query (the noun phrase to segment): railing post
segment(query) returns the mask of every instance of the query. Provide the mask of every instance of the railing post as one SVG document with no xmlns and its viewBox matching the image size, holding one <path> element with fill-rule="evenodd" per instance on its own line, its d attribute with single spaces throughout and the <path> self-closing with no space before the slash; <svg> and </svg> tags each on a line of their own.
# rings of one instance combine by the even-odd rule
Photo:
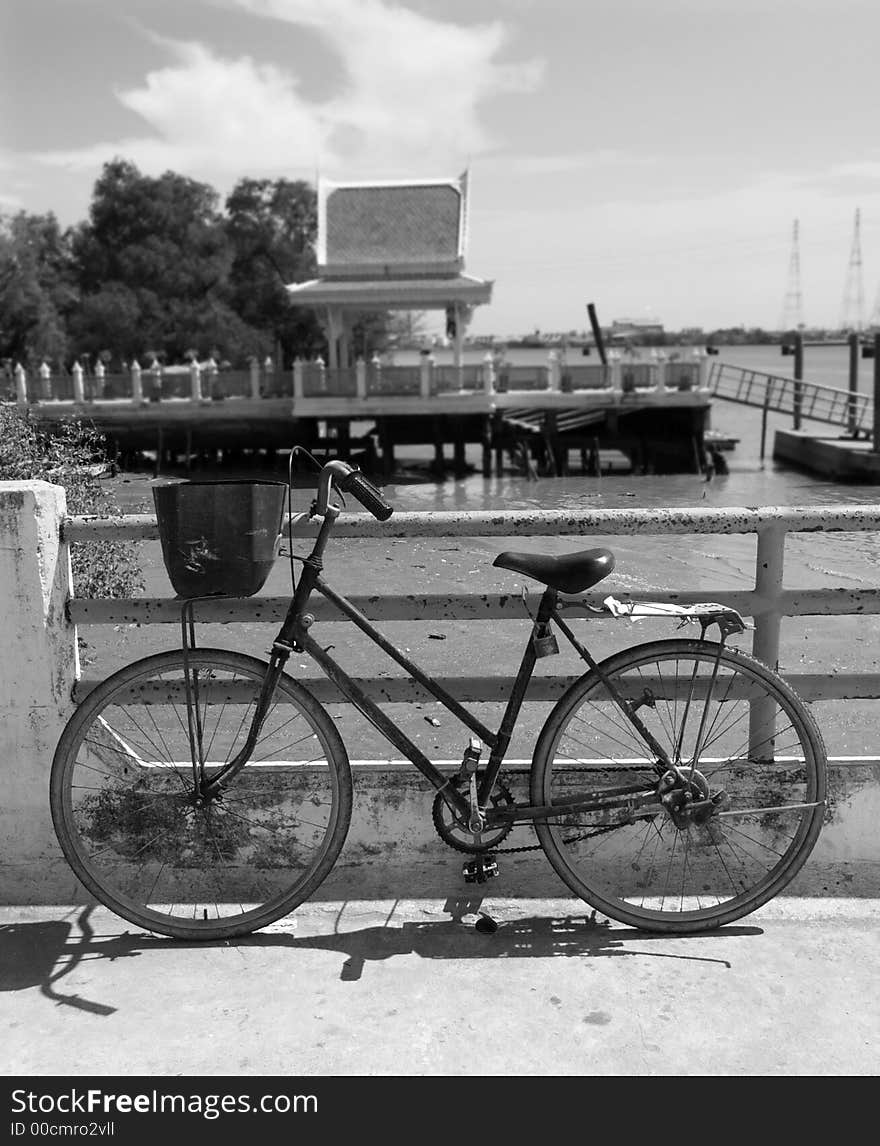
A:
<svg viewBox="0 0 880 1146">
<path fill-rule="evenodd" d="M 217 387 L 218 366 L 212 355 L 209 357 L 205 365 L 205 371 L 207 382 L 207 390 L 206 397 L 211 401 L 217 400 L 220 396 Z"/>
<path fill-rule="evenodd" d="M 609 377 L 611 389 L 618 394 L 622 391 L 622 379 L 621 375 L 622 369 L 620 352 L 616 350 L 610 350 L 607 355 L 607 364 L 609 371 Z"/>
<path fill-rule="evenodd" d="M 73 364 L 72 371 L 74 402 L 77 404 L 84 404 L 83 368 L 78 361 Z"/>
<path fill-rule="evenodd" d="M 16 363 L 14 370 L 14 374 L 16 387 L 16 401 L 18 406 L 26 406 L 28 402 L 27 389 L 27 377 L 25 369 L 20 363 Z"/>
<path fill-rule="evenodd" d="M 375 385 L 369 388 L 375 393 L 381 393 L 381 375 L 382 371 L 381 360 L 376 352 L 373 353 L 370 364 L 372 368 Z"/>
<path fill-rule="evenodd" d="M 424 399 L 430 399 L 431 395 L 431 365 L 428 353 L 422 352 L 420 355 L 420 372 L 419 376 L 420 382 L 420 396 Z"/>
<path fill-rule="evenodd" d="M 488 396 L 494 394 L 495 390 L 495 360 L 494 356 L 491 352 L 487 352 L 483 360 L 482 380 L 484 393 Z"/>
<path fill-rule="evenodd" d="M 130 367 L 132 387 L 132 404 L 139 405 L 143 404 L 142 370 L 136 358 L 132 363 Z"/>
<path fill-rule="evenodd" d="M 704 389 L 706 385 L 705 378 L 705 352 L 699 347 L 695 347 L 692 352 L 692 357 L 696 366 L 696 385 L 695 389 L 699 390 Z"/>
<path fill-rule="evenodd" d="M 51 390 L 51 368 L 44 360 L 39 367 L 40 387 L 41 398 L 44 400 L 50 399 L 52 395 Z"/>
<path fill-rule="evenodd" d="M 561 373 L 558 353 L 552 349 L 548 353 L 547 372 L 548 390 L 552 392 L 559 392 L 561 381 Z"/>
<path fill-rule="evenodd" d="M 153 358 L 149 371 L 152 379 L 152 389 L 151 400 L 155 402 L 160 402 L 162 398 L 162 368 L 157 358 Z"/>
<path fill-rule="evenodd" d="M 76 883 L 56 844 L 47 802 L 50 763 L 60 734 L 74 707 L 71 695 L 78 675 L 76 629 L 67 619 L 66 606 L 71 592 L 68 548 L 61 538 L 61 526 L 67 510 L 64 489 L 43 481 L 4 481 L 0 483 L 0 594 L 8 606 L 4 613 L 4 653 L 9 671 L 0 672 L 0 783 L 4 795 L 0 807 L 0 850 L 4 863 L 4 894 L 8 903 L 76 903 Z"/>
<path fill-rule="evenodd" d="M 659 390 L 665 391 L 667 385 L 666 370 L 666 365 L 665 361 L 661 355 L 656 349 L 652 349 L 650 356 L 651 360 L 649 367 L 649 371 L 651 384 Z"/>
<path fill-rule="evenodd" d="M 202 398 L 201 383 L 201 369 L 197 360 L 193 359 L 190 364 L 190 378 L 191 400 L 196 403 L 201 402 Z"/>
<path fill-rule="evenodd" d="M 778 668 L 782 612 L 778 604 L 784 577 L 784 554 L 786 531 L 780 526 L 768 525 L 757 528 L 757 541 L 755 591 L 759 598 L 759 608 L 754 615 L 755 628 L 752 646 L 753 655 L 774 670 Z M 772 700 L 764 699 L 752 703 L 750 709 L 750 743 L 756 751 L 761 745 L 772 744 L 775 727 L 775 705 Z"/>
<path fill-rule="evenodd" d="M 365 399 L 367 396 L 367 385 L 366 364 L 363 357 L 358 357 L 356 361 L 355 370 L 356 396 L 360 399 Z"/>
<path fill-rule="evenodd" d="M 303 364 L 300 358 L 296 357 L 293 362 L 293 395 L 294 403 L 304 397 L 304 387 Z"/>
<path fill-rule="evenodd" d="M 318 372 L 318 388 L 321 393 L 326 393 L 327 389 L 327 370 L 326 365 L 320 353 L 315 360 L 315 365 Z"/>
</svg>

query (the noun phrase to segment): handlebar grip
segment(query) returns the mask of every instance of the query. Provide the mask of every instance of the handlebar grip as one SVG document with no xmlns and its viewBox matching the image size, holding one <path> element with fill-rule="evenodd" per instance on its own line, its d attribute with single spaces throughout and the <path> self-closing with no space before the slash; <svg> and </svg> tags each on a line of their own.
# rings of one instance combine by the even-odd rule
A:
<svg viewBox="0 0 880 1146">
<path fill-rule="evenodd" d="M 393 508 L 384 501 L 378 489 L 369 482 L 360 472 L 354 471 L 350 475 L 344 487 L 371 513 L 380 521 L 387 521 L 393 513 Z"/>
</svg>

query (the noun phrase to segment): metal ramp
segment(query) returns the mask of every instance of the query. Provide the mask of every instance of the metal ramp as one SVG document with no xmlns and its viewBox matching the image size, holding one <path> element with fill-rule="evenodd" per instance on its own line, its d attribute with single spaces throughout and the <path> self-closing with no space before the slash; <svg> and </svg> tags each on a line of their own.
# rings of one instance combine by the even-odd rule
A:
<svg viewBox="0 0 880 1146">
<path fill-rule="evenodd" d="M 861 433 L 873 435 L 873 396 L 816 383 L 779 376 L 724 363 L 712 362 L 707 380 L 707 386 L 713 397 L 763 409 L 792 415 L 796 423 L 802 418 L 842 427 L 854 435 Z"/>
</svg>

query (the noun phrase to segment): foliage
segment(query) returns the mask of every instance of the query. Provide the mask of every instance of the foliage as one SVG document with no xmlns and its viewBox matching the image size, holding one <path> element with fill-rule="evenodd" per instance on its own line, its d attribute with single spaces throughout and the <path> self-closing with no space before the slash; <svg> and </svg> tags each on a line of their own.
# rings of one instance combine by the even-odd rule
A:
<svg viewBox="0 0 880 1146">
<path fill-rule="evenodd" d="M 15 407 L 0 405 L 0 480 L 45 480 L 64 487 L 66 494 L 68 512 L 74 515 L 111 516 L 117 512 L 112 496 L 98 478 L 96 471 L 102 469 L 107 460 L 101 436 L 80 421 L 71 419 L 62 423 L 56 433 L 51 434 Z M 142 572 L 132 542 L 101 542 L 73 543 L 71 551 L 74 584 L 79 595 L 94 597 L 125 597 L 134 595 L 143 588 Z"/>
<path fill-rule="evenodd" d="M 26 365 L 37 363 L 43 358 L 56 359 L 65 356 L 68 344 L 66 321 L 77 300 L 76 275 L 70 231 L 62 231 L 54 215 L 29 215 L 22 211 L 12 216 L 0 216 L 0 357 L 19 361 Z"/>
<path fill-rule="evenodd" d="M 120 157 L 106 163 L 94 187 L 88 219 L 63 233 L 53 215 L 0 217 L 0 358 L 34 367 L 45 357 L 69 365 L 72 357 L 124 361 L 147 359 L 150 351 L 166 362 L 183 361 L 189 351 L 245 366 L 250 357 L 280 356 L 285 368 L 297 357 L 327 356 L 326 339 L 313 307 L 292 307 L 286 285 L 316 276 L 317 203 L 315 189 L 302 180 L 240 179 L 222 206 L 214 188 L 170 171 L 158 177 L 144 176 L 133 163 Z M 355 316 L 354 344 L 370 353 L 386 346 L 389 316 L 380 312 Z"/>
<path fill-rule="evenodd" d="M 226 230 L 233 252 L 230 280 L 233 306 L 245 322 L 271 332 L 273 342 L 280 347 L 283 360 L 287 364 L 296 356 L 309 358 L 324 349 L 325 340 L 313 309 L 292 306 L 285 287 L 289 283 L 314 278 L 317 272 L 314 248 L 317 232 L 317 207 L 315 190 L 303 181 L 273 180 L 241 179 L 226 200 Z"/>
<path fill-rule="evenodd" d="M 169 360 L 179 360 L 193 344 L 231 358 L 262 351 L 266 342 L 230 305 L 231 291 L 228 280 L 232 256 L 218 204 L 218 195 L 211 187 L 169 171 L 157 178 L 142 175 L 133 163 L 118 159 L 107 164 L 95 185 L 88 223 L 81 225 L 72 239 L 83 300 L 72 321 L 72 332 L 77 349 L 93 355 L 110 346 L 127 359 L 141 355 L 150 347 Z"/>
</svg>

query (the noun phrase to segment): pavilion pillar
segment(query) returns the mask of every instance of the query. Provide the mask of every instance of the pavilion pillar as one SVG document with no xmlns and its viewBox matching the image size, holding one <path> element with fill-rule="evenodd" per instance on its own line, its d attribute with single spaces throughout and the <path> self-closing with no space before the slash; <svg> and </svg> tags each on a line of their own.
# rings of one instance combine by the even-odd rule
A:
<svg viewBox="0 0 880 1146">
<path fill-rule="evenodd" d="M 458 302 L 455 302 L 452 307 L 454 318 L 453 360 L 456 371 L 459 390 L 462 388 L 462 368 L 463 330 L 463 317 L 462 310 Z"/>
<path fill-rule="evenodd" d="M 339 352 L 339 341 L 343 332 L 342 313 L 339 307 L 328 307 L 326 327 L 328 346 L 328 358 L 327 365 L 329 369 L 334 370 L 338 369 L 340 365 Z"/>
</svg>

